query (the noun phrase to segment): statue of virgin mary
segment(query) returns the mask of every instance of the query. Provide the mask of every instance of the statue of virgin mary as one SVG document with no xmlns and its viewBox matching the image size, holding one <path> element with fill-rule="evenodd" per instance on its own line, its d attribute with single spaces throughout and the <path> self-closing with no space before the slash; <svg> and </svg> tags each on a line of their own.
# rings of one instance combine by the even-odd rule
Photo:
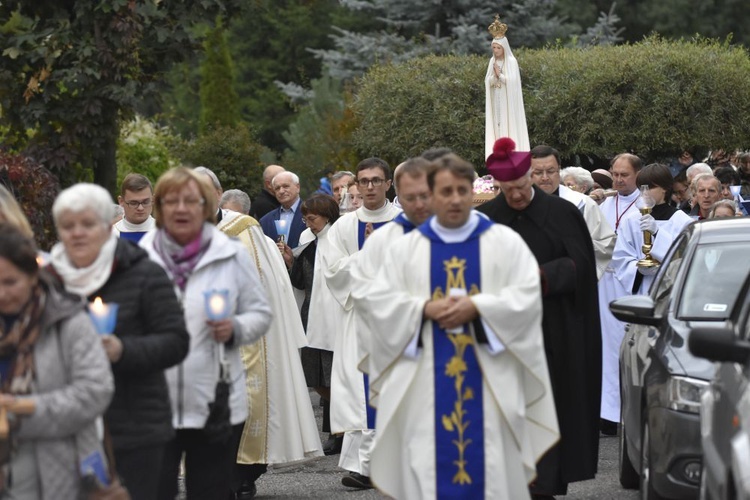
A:
<svg viewBox="0 0 750 500">
<path fill-rule="evenodd" d="M 486 104 L 485 109 L 485 158 L 492 154 L 494 142 L 501 137 L 509 137 L 515 141 L 517 151 L 529 151 L 530 147 L 523 100 L 519 67 L 517 61 L 512 52 L 505 34 L 508 26 L 500 22 L 498 14 L 488 29 L 493 37 L 491 44 L 493 55 L 489 63 L 485 79 Z"/>
</svg>

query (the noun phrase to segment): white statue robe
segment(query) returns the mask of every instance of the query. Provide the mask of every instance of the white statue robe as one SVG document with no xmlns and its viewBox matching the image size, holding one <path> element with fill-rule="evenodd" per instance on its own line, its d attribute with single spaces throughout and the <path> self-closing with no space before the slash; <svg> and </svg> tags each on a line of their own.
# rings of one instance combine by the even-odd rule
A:
<svg viewBox="0 0 750 500">
<path fill-rule="evenodd" d="M 640 294 L 647 294 L 654 279 L 654 274 L 644 275 L 638 289 L 633 292 L 633 285 L 638 274 L 637 262 L 645 257 L 642 251 L 643 241 L 643 232 L 640 228 L 640 217 L 635 217 L 621 223 L 619 234 L 613 257 L 612 264 L 615 276 L 622 286 L 631 293 Z M 659 262 L 663 262 L 665 256 L 675 238 L 679 235 L 686 225 L 692 222 L 692 218 L 679 209 L 666 221 L 656 220 L 658 229 L 657 234 L 652 239 L 651 256 Z"/>
<path fill-rule="evenodd" d="M 485 159 L 491 154 L 496 140 L 502 137 L 510 137 L 516 144 L 516 151 L 529 151 L 530 147 L 523 98 L 520 72 L 517 60 L 513 55 L 506 37 L 504 37 L 499 39 L 493 39 L 492 43 L 499 43 L 504 49 L 504 60 L 500 80 L 495 76 L 493 68 L 495 61 L 494 55 L 490 60 L 485 78 Z"/>
<path fill-rule="evenodd" d="M 601 417 L 610 421 L 619 422 L 620 416 L 619 367 L 619 352 L 624 332 L 625 324 L 614 317 L 609 309 L 610 302 L 621 297 L 631 294 L 630 288 L 624 286 L 615 275 L 614 267 L 610 264 L 599 281 L 598 288 L 602 337 L 602 392 Z M 640 219 L 640 213 L 636 205 L 636 201 L 640 195 L 640 191 L 636 190 L 628 196 L 617 195 L 607 199 L 599 206 L 610 226 L 614 227 L 619 239 L 619 233 L 625 222 L 631 218 Z"/>
<path fill-rule="evenodd" d="M 389 247 L 397 240 L 415 228 L 402 212 L 392 221 L 380 228 L 369 237 L 362 249 L 356 256 L 356 264 L 352 268 L 354 279 L 351 293 L 354 303 L 359 352 L 357 357 L 359 370 L 369 374 L 369 355 L 367 351 L 371 332 L 383 332 L 383 325 L 371 324 L 367 321 L 368 317 L 365 313 L 369 305 L 368 298 L 370 288 L 380 269 L 390 264 L 386 261 L 386 254 Z M 376 395 L 371 392 L 369 404 L 376 406 Z"/>
<path fill-rule="evenodd" d="M 268 296 L 274 316 L 267 334 L 255 344 L 240 348 L 246 372 L 246 389 L 249 402 L 249 415 L 246 421 L 236 461 L 242 464 L 282 464 L 324 455 L 298 350 L 307 345 L 305 335 L 292 290 L 291 282 L 282 257 L 275 243 L 265 235 L 256 220 L 248 216 L 225 210 L 219 228 L 222 232 L 239 239 L 248 250 L 252 259 L 256 264 Z"/>
<path fill-rule="evenodd" d="M 360 249 L 360 223 L 372 223 L 376 225 L 382 225 L 390 221 L 401 212 L 387 200 L 381 209 L 369 210 L 364 206 L 339 218 L 330 229 L 328 236 L 329 244 L 323 254 L 326 283 L 343 312 L 343 320 L 336 332 L 331 382 L 331 431 L 335 433 L 368 429 L 367 406 L 363 374 L 357 369 L 359 348 L 351 292 L 355 278 L 352 274 L 352 267 L 355 263 L 355 256 Z"/>
<path fill-rule="evenodd" d="M 560 438 L 544 350 L 541 323 L 541 293 L 537 262 L 523 240 L 511 229 L 495 224 L 480 235 L 481 291 L 472 296 L 488 336 L 493 335 L 503 344 L 500 352 L 490 353 L 487 345 L 477 344 L 473 328 L 471 332 L 481 370 L 483 413 L 481 419 L 472 419 L 470 423 L 482 422 L 484 439 L 484 498 L 521 499 L 529 497 L 528 484 L 536 475 L 536 461 Z M 424 305 L 431 297 L 431 241 L 417 229 L 395 242 L 387 251 L 386 262 L 371 289 L 369 313 L 373 320 L 388 327 L 379 330 L 388 334 L 372 335 L 369 349 L 372 390 L 379 392 L 375 448 L 372 453 L 371 480 L 382 492 L 396 499 L 435 498 L 437 491 L 433 333 L 432 321 L 423 320 Z M 414 345 L 415 334 L 421 334 L 423 345 L 412 354 L 407 353 Z"/>
<path fill-rule="evenodd" d="M 559 196 L 569 201 L 578 207 L 583 216 L 591 236 L 595 254 L 597 273 L 597 278 L 601 279 L 612 258 L 612 254 L 614 250 L 616 238 L 615 233 L 611 226 L 607 221 L 599 206 L 591 197 L 568 188 L 561 184 L 559 187 Z"/>
</svg>

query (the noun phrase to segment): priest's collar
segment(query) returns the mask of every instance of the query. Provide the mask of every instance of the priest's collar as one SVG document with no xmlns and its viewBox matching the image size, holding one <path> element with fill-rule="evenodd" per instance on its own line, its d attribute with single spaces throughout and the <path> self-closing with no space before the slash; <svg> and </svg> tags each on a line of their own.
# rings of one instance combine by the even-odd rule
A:
<svg viewBox="0 0 750 500">
<path fill-rule="evenodd" d="M 138 224 L 130 223 L 124 216 L 121 220 L 117 225 L 119 230 L 122 232 L 134 232 L 147 231 L 151 229 L 155 226 L 155 219 L 150 215 L 144 222 Z"/>
<path fill-rule="evenodd" d="M 438 222 L 437 217 L 431 217 L 429 221 L 430 228 L 446 243 L 456 243 L 466 241 L 472 234 L 477 227 L 480 221 L 479 215 L 472 210 L 466 223 L 458 228 L 448 228 L 443 226 Z"/>
<path fill-rule="evenodd" d="M 640 197 L 640 190 L 636 189 L 630 194 L 626 195 L 618 194 L 617 196 L 624 201 L 629 202 L 633 201 L 638 198 L 639 195 Z"/>
<path fill-rule="evenodd" d="M 381 222 L 385 220 L 391 220 L 395 214 L 388 216 L 389 212 L 395 208 L 390 201 L 386 200 L 383 206 L 375 210 L 368 209 L 363 205 L 354 212 L 359 220 L 363 222 Z"/>
</svg>

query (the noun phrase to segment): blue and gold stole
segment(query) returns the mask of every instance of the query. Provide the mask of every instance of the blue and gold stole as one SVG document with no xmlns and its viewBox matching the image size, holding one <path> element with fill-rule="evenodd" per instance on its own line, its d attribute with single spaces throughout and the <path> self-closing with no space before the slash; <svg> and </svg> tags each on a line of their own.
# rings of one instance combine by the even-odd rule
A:
<svg viewBox="0 0 750 500">
<path fill-rule="evenodd" d="M 369 429 L 375 429 L 376 411 L 374 407 L 370 406 L 369 401 L 369 378 L 367 374 L 363 374 L 364 384 L 367 427 Z M 360 220 L 358 222 L 358 249 L 361 250 L 365 242 L 365 232 L 367 223 Z M 372 222 L 373 230 L 375 230 L 391 221 L 385 221 L 383 222 Z"/>
<path fill-rule="evenodd" d="M 485 470 L 482 387 L 482 375 L 475 350 L 477 346 L 465 324 L 461 333 L 449 333 L 433 321 L 434 379 L 435 405 L 435 436 L 436 490 L 438 499 L 457 498 L 484 498 L 485 484 Z M 462 288 L 470 295 L 478 294 L 481 289 L 480 246 L 480 235 L 494 224 L 490 221 L 480 217 L 478 226 L 464 242 L 446 243 L 432 230 L 428 222 L 418 228 L 431 242 L 431 287 L 433 299 L 442 298 L 453 288 Z"/>
<path fill-rule="evenodd" d="M 392 222 L 394 222 L 402 226 L 404 234 L 407 234 L 417 227 L 412 222 L 407 219 L 403 212 L 402 212 L 394 218 Z"/>
</svg>

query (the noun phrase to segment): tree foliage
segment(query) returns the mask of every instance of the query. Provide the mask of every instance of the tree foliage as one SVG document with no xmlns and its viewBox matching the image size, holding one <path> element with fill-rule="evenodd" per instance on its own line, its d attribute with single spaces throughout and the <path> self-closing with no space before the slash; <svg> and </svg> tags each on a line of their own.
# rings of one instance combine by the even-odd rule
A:
<svg viewBox="0 0 750 500">
<path fill-rule="evenodd" d="M 720 147 L 728 150 L 744 147 L 750 134 L 750 122 L 736 118 L 750 114 L 750 59 L 746 51 L 713 41 L 671 42 L 653 37 L 636 44 L 606 47 L 576 48 L 554 47 L 543 50 L 520 50 L 517 54 L 522 75 L 527 121 L 532 144 L 549 144 L 559 149 L 564 156 L 589 155 L 608 157 L 623 151 L 631 151 L 650 159 L 672 155 L 690 147 Z M 395 163 L 433 146 L 448 146 L 479 167 L 484 164 L 484 92 L 482 83 L 488 59 L 476 56 L 429 56 L 405 64 L 376 66 L 364 77 L 354 103 L 354 110 L 362 123 L 354 135 L 355 146 L 364 154 L 380 155 Z"/>
<path fill-rule="evenodd" d="M 52 218 L 52 205 L 60 189 L 59 184 L 54 175 L 32 159 L 19 154 L 14 154 L 0 151 L 0 183 L 15 197 L 28 219 L 35 236 L 36 243 L 40 249 L 47 250 L 57 241 Z"/>
<path fill-rule="evenodd" d="M 225 29 L 219 19 L 216 27 L 210 31 L 204 43 L 205 57 L 201 66 L 200 100 L 201 104 L 201 132 L 206 131 L 209 127 L 220 126 L 233 126 L 240 121 L 239 99 L 234 87 L 234 69 L 225 34 Z"/>
<path fill-rule="evenodd" d="M 260 159 L 266 150 L 258 143 L 255 135 L 251 128 L 244 124 L 238 124 L 233 126 L 217 126 L 208 130 L 193 140 L 176 144 L 171 152 L 185 164 L 193 166 L 204 166 L 214 171 L 225 189 L 239 189 L 244 191 L 252 197 L 263 187 L 262 176 L 264 165 Z"/>
<path fill-rule="evenodd" d="M 0 3 L 0 19 L 7 20 L 0 30 L 0 46 L 4 47 L 0 69 L 0 104 L 2 111 L 1 124 L 9 126 L 8 141 L 18 147 L 24 147 L 42 163 L 59 171 L 77 162 L 93 171 L 96 182 L 114 191 L 116 177 L 115 152 L 120 116 L 128 117 L 136 106 L 158 89 L 158 83 L 172 64 L 190 54 L 199 47 L 191 27 L 200 22 L 210 22 L 221 12 L 235 4 L 235 0 L 210 0 L 175 2 L 148 0 L 104 0 L 96 3 L 50 0 L 21 1 L 11 0 Z"/>
<path fill-rule="evenodd" d="M 136 116 L 134 120 L 126 123 L 121 127 L 117 150 L 118 182 L 118 187 L 126 175 L 130 173 L 139 173 L 150 179 L 154 183 L 160 175 L 177 163 L 171 154 L 170 147 L 177 144 L 177 140 L 167 128 L 161 127 L 149 120 Z"/>
<path fill-rule="evenodd" d="M 551 40 L 568 34 L 570 30 L 553 12 L 554 0 L 502 0 L 493 4 L 480 0 L 443 1 L 421 0 L 406 2 L 398 0 L 342 0 L 342 4 L 350 9 L 363 12 L 380 21 L 380 25 L 371 30 L 349 30 L 338 28 L 333 36 L 336 48 L 311 50 L 321 58 L 330 74 L 337 78 L 346 79 L 361 75 L 373 64 L 396 63 L 431 54 L 489 54 L 489 36 L 486 28 L 492 21 L 495 13 L 500 13 L 503 22 L 509 26 L 508 37 L 512 46 L 538 47 Z"/>
<path fill-rule="evenodd" d="M 313 97 L 310 102 L 302 107 L 284 137 L 290 147 L 285 151 L 282 162 L 286 169 L 294 172 L 300 176 L 305 188 L 316 188 L 323 169 L 339 170 L 352 170 L 359 160 L 354 150 L 351 136 L 357 125 L 356 121 L 351 110 L 347 105 L 348 92 L 343 92 L 341 83 L 326 76 L 312 82 Z"/>
</svg>

